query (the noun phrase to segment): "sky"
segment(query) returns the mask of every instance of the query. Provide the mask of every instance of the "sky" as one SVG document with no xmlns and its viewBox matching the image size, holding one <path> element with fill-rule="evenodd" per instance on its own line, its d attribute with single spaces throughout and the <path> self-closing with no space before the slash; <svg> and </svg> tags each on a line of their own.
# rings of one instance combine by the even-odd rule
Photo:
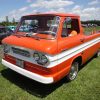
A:
<svg viewBox="0 0 100 100">
<path fill-rule="evenodd" d="M 100 0 L 0 0 L 0 22 L 3 21 L 5 21 L 5 16 L 8 16 L 10 21 L 14 18 L 17 20 L 18 20 L 22 17 L 21 16 L 34 13 L 41 12 L 39 13 L 50 12 L 57 12 L 68 13 L 72 13 L 80 15 L 82 21 L 83 20 L 100 20 Z"/>
</svg>

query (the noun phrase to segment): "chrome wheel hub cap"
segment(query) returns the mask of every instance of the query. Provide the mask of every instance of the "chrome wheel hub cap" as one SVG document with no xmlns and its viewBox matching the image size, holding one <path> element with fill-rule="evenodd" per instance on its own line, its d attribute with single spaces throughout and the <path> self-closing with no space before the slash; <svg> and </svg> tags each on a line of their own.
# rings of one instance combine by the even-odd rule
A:
<svg viewBox="0 0 100 100">
<path fill-rule="evenodd" d="M 78 71 L 78 63 L 74 63 L 71 68 L 69 75 L 70 80 L 74 80 L 76 78 Z"/>
</svg>

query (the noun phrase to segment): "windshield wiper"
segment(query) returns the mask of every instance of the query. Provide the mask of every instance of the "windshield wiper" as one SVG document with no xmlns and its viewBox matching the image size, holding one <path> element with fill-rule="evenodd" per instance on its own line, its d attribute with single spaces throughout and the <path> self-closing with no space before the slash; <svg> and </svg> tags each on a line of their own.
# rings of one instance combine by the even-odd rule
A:
<svg viewBox="0 0 100 100">
<path fill-rule="evenodd" d="M 31 34 L 13 34 L 14 36 L 18 36 L 18 37 L 22 36 L 23 37 L 31 37 L 37 39 L 35 40 L 40 40 L 40 37 L 34 36 Z"/>
<path fill-rule="evenodd" d="M 35 40 L 40 40 L 40 37 L 39 37 L 32 35 L 35 33 L 29 32 L 31 33 L 26 33 L 25 37 L 26 36 L 27 37 L 31 37 L 37 39 Z"/>
<path fill-rule="evenodd" d="M 32 32 L 24 34 L 27 36 L 25 37 L 30 37 L 35 33 Z"/>
<path fill-rule="evenodd" d="M 49 31 L 40 31 L 37 33 L 44 34 L 51 35 L 55 36 L 55 32 Z"/>
<path fill-rule="evenodd" d="M 23 37 L 31 37 L 37 39 L 35 40 L 45 39 L 49 40 L 47 39 L 52 40 L 50 37 L 50 39 L 48 38 L 44 38 L 33 35 L 32 31 L 31 33 L 21 34 L 19 34 L 17 33 L 12 35 L 20 37 L 22 36 Z M 43 34 L 43 33 L 42 32 L 42 34 Z M 45 33 L 44 32 L 44 34 L 45 34 Z"/>
<path fill-rule="evenodd" d="M 24 34 L 20 34 L 16 33 L 12 35 L 17 36 L 25 36 L 23 37 L 27 36 Z"/>
</svg>

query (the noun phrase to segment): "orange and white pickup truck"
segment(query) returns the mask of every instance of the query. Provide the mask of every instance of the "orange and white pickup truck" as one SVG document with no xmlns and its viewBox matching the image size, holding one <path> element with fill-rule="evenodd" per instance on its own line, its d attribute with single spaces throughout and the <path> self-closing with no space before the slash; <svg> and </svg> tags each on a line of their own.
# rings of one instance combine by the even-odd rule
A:
<svg viewBox="0 0 100 100">
<path fill-rule="evenodd" d="M 36 14 L 23 16 L 16 29 L 14 34 L 6 38 L 2 41 L 4 49 L 4 56 L 2 60 L 2 64 L 7 67 L 29 78 L 39 82 L 41 83 L 48 84 L 54 83 L 66 76 L 66 78 L 70 81 L 74 80 L 76 77 L 78 73 L 79 67 L 92 57 L 95 55 L 99 56 L 100 54 L 100 32 L 92 31 L 91 34 L 87 35 L 84 32 L 81 26 L 80 17 L 76 15 L 72 14 L 56 13 L 46 13 L 42 14 Z"/>
</svg>

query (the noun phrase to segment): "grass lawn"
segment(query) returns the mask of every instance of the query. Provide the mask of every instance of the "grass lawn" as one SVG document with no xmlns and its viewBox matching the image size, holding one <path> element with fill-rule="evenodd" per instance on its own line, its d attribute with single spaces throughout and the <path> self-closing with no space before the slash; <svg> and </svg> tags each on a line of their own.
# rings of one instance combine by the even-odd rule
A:
<svg viewBox="0 0 100 100">
<path fill-rule="evenodd" d="M 65 78 L 58 82 L 58 83 L 50 85 L 44 85 L 34 81 L 22 76 L 23 75 L 18 74 L 15 72 L 9 69 L 8 69 L 1 64 L 1 57 L 0 58 L 0 100 L 39 100 L 43 99 L 44 100 L 100 100 L 100 57 L 96 58 L 92 58 L 87 64 L 85 64 L 79 72 L 77 79 L 71 82 L 67 82 Z M 0 51 L 0 56 L 1 56 L 1 52 Z"/>
<path fill-rule="evenodd" d="M 18 74 L 11 70 L 6 68 L 0 64 L 0 100 L 42 100 L 40 99 L 47 100 L 100 100 L 100 57 L 98 58 L 94 58 L 85 65 L 83 67 L 79 72 L 78 76 L 76 80 L 68 83 L 67 81 L 66 83 L 66 79 L 63 79 L 59 82 L 55 84 L 51 85 L 44 85 L 29 79 Z"/>
<path fill-rule="evenodd" d="M 100 26 L 96 27 L 90 27 L 84 28 L 84 32 L 86 35 L 90 35 L 91 33 L 92 31 L 93 33 L 93 30 L 97 32 L 100 31 Z"/>
</svg>

